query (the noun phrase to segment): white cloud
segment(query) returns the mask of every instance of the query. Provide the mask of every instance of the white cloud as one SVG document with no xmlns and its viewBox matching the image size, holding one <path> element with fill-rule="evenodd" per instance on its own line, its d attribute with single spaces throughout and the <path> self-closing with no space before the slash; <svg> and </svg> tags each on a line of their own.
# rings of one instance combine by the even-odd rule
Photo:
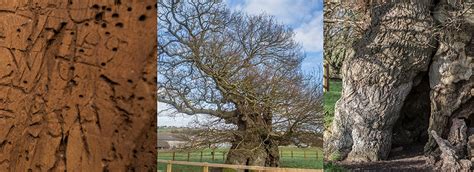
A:
<svg viewBox="0 0 474 172">
<path fill-rule="evenodd" d="M 209 120 L 211 116 L 204 114 L 189 115 L 181 113 L 177 113 L 175 108 L 165 103 L 159 102 L 157 104 L 158 114 L 157 126 L 171 126 L 184 127 L 188 126 L 188 127 L 193 125 L 197 122 L 202 123 Z"/>
<path fill-rule="evenodd" d="M 177 109 L 172 108 L 170 105 L 160 102 L 157 103 L 158 115 L 158 120 L 157 122 L 158 126 L 179 126 L 181 127 L 186 126 L 193 120 L 192 116 L 187 115 L 183 114 L 176 114 L 173 112 Z"/>
<path fill-rule="evenodd" d="M 304 23 L 294 30 L 296 33 L 295 39 L 302 44 L 305 50 L 307 51 L 318 52 L 323 51 L 323 42 L 324 38 L 323 31 L 323 13 L 321 12 L 317 12 L 309 23 Z"/>
</svg>

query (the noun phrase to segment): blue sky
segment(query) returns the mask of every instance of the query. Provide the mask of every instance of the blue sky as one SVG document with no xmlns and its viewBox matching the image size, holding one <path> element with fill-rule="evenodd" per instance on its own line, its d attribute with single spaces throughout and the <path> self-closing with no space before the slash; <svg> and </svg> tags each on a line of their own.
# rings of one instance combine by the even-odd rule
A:
<svg viewBox="0 0 474 172">
<path fill-rule="evenodd" d="M 259 14 L 263 13 L 274 16 L 280 22 L 291 27 L 295 33 L 295 40 L 299 42 L 306 54 L 306 58 L 303 62 L 302 67 L 304 72 L 311 72 L 317 69 L 322 76 L 323 48 L 323 0 L 223 0 L 231 10 L 241 10 L 249 14 Z M 192 117 L 182 114 L 178 114 L 173 117 L 166 116 L 167 112 L 163 112 L 159 114 L 158 122 L 158 126 L 186 126 L 192 121 L 197 119 L 196 116 Z M 158 102 L 158 111 L 163 110 L 164 104 Z"/>
<path fill-rule="evenodd" d="M 276 19 L 283 24 L 290 26 L 296 34 L 294 39 L 302 45 L 307 56 L 302 65 L 304 71 L 309 71 L 316 67 L 322 69 L 323 53 L 323 0 L 223 0 L 231 10 L 241 10 L 249 14 L 259 14 L 263 13 L 275 16 Z"/>
</svg>

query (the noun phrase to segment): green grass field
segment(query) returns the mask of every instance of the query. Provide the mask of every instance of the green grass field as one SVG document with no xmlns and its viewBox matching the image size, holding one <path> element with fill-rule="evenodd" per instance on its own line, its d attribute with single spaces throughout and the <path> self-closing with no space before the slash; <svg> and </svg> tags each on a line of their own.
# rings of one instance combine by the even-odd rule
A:
<svg viewBox="0 0 474 172">
<path fill-rule="evenodd" d="M 324 95 L 324 111 L 325 109 L 324 124 L 326 129 L 330 126 L 333 120 L 335 108 L 335 104 L 339 99 L 341 95 L 342 85 L 342 81 L 338 80 L 330 80 L 330 88 L 329 92 L 325 92 Z M 335 165 L 331 163 L 327 163 L 324 167 L 324 171 L 335 172 L 339 172 L 346 171 L 345 169 L 339 166 Z"/>
<path fill-rule="evenodd" d="M 322 148 L 300 148 L 284 147 L 280 147 L 281 154 L 280 161 L 281 167 L 288 168 L 297 168 L 318 169 L 323 169 Z M 216 149 L 214 155 L 214 161 L 212 158 L 211 149 L 204 149 L 204 150 L 194 150 L 190 152 L 189 161 L 194 162 L 222 163 L 225 161 L 225 156 L 223 156 L 223 152 L 227 152 L 227 149 Z M 187 171 L 192 172 L 196 171 L 197 172 L 203 171 L 201 167 L 196 167 L 180 165 L 173 165 L 173 172 L 181 172 Z M 172 160 L 172 151 L 158 151 L 158 159 L 165 160 Z M 181 152 L 175 152 L 175 161 L 188 161 L 188 154 L 186 150 Z M 158 163 L 158 169 L 164 171 L 166 168 L 166 164 Z M 235 170 L 227 169 L 226 172 L 230 172 Z M 201 151 L 202 151 L 203 157 L 201 161 Z M 291 156 L 291 152 L 293 152 L 293 157 Z"/>
<path fill-rule="evenodd" d="M 324 95 L 324 108 L 325 112 L 324 121 L 325 128 L 328 128 L 329 126 L 332 122 L 334 115 L 335 105 L 336 101 L 340 98 L 341 94 L 342 86 L 342 81 L 338 80 L 330 80 L 330 88 L 329 92 L 325 92 Z"/>
</svg>

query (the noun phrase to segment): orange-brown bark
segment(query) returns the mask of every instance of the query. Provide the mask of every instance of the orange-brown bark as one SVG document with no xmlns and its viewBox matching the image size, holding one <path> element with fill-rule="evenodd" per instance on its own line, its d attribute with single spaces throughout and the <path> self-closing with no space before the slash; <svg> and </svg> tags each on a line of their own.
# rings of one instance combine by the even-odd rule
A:
<svg viewBox="0 0 474 172">
<path fill-rule="evenodd" d="M 156 41 L 156 1 L 152 0 L 141 1 L 99 0 L 0 0 L 0 171 L 127 171 L 131 170 L 142 171 L 156 171 Z"/>
</svg>

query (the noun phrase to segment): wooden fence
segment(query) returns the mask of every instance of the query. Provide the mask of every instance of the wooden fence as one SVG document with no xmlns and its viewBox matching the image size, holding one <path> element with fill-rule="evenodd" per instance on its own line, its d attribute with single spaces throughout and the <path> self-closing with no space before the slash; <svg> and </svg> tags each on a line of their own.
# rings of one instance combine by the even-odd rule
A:
<svg viewBox="0 0 474 172">
<path fill-rule="evenodd" d="M 158 152 L 158 157 L 161 158 L 170 159 L 174 161 L 178 159 L 189 161 L 197 156 L 199 157 L 199 161 L 201 162 L 204 160 L 210 160 L 214 161 L 219 160 L 225 160 L 226 156 L 228 152 L 224 151 L 219 151 L 211 150 L 210 152 L 206 151 L 164 151 Z M 319 150 L 308 150 L 296 151 L 290 150 L 292 151 L 280 151 L 280 158 L 302 159 L 307 160 L 321 160 L 322 156 Z M 162 156 L 163 153 L 168 154 L 167 156 Z M 197 159 L 193 160 L 197 162 Z"/>
<path fill-rule="evenodd" d="M 323 76 L 323 91 L 325 92 L 329 92 L 330 90 L 330 84 L 329 79 L 330 81 L 330 77 L 329 74 L 330 76 L 329 70 L 330 68 L 328 63 L 324 63 L 323 68 L 324 69 Z"/>
<path fill-rule="evenodd" d="M 317 170 L 315 169 L 307 169 L 285 168 L 278 168 L 270 167 L 252 166 L 236 165 L 224 164 L 204 163 L 196 162 L 176 161 L 168 160 L 158 160 L 158 163 L 162 163 L 166 164 L 166 172 L 172 172 L 173 168 L 173 165 L 182 165 L 195 166 L 202 167 L 202 172 L 209 172 L 210 167 L 211 168 L 219 168 L 232 169 L 236 170 L 240 172 L 246 170 L 251 170 L 257 172 L 323 172 L 322 168 Z"/>
<path fill-rule="evenodd" d="M 287 157 L 289 156 L 290 157 L 293 159 L 294 158 L 299 158 L 310 159 L 314 159 L 319 160 L 321 158 L 319 152 L 320 151 L 309 151 L 303 150 L 303 156 L 299 155 L 295 155 L 294 151 L 280 151 L 280 158 Z M 299 154 L 302 151 L 298 151 Z M 312 156 L 313 155 L 315 156 Z"/>
</svg>

